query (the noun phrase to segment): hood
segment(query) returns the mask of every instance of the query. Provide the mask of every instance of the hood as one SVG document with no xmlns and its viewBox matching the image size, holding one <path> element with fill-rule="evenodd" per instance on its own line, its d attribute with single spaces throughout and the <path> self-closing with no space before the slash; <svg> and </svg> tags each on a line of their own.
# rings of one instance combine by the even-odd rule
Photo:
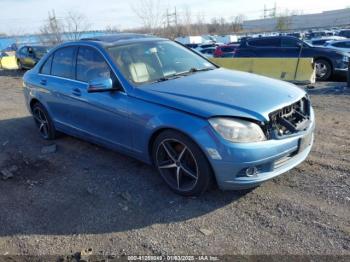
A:
<svg viewBox="0 0 350 262">
<path fill-rule="evenodd" d="M 268 121 L 270 113 L 283 107 L 291 104 L 301 99 L 306 94 L 305 91 L 292 84 L 277 80 L 252 74 L 224 69 L 211 70 L 213 71 L 198 72 L 188 76 L 157 83 L 142 85 L 134 89 L 133 96 L 147 101 L 190 113 L 206 118 L 217 116 L 232 116 L 249 118 L 261 121 Z"/>
<path fill-rule="evenodd" d="M 313 46 L 312 49 L 316 50 L 318 52 L 322 52 L 330 54 L 335 54 L 341 56 L 348 56 L 348 54 L 346 52 L 338 50 L 331 48 L 319 46 Z"/>
</svg>

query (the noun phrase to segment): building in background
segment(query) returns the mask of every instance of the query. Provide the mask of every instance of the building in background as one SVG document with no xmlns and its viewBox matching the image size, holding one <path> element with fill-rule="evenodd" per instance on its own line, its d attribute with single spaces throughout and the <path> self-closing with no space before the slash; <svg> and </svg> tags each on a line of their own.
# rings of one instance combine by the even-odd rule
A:
<svg viewBox="0 0 350 262">
<path fill-rule="evenodd" d="M 248 20 L 243 22 L 243 30 L 247 32 L 279 31 L 298 30 L 302 30 L 316 28 L 344 27 L 350 26 L 350 7 L 345 9 L 336 10 L 330 11 L 325 11 L 321 13 L 301 15 L 284 16 L 279 16 L 272 18 L 261 19 L 255 20 Z M 284 24 L 284 30 L 280 30 L 281 22 L 285 23 Z"/>
</svg>

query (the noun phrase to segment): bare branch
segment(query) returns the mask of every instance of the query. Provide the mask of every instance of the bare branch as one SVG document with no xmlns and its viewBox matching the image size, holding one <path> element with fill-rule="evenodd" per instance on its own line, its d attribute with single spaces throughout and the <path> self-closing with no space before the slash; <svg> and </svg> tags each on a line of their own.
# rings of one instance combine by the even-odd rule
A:
<svg viewBox="0 0 350 262">
<path fill-rule="evenodd" d="M 161 1 L 159 0 L 138 0 L 136 4 L 131 6 L 132 9 L 136 15 L 141 21 L 143 25 L 144 29 L 148 30 L 151 34 L 156 34 L 159 30 L 164 24 L 165 20 L 165 14 L 164 10 L 161 9 Z"/>
<path fill-rule="evenodd" d="M 75 41 L 80 39 L 82 35 L 82 33 L 88 30 L 89 30 L 90 26 L 86 17 L 82 14 L 77 12 L 71 11 L 69 11 L 65 19 L 65 28 L 67 39 L 70 40 Z"/>
<path fill-rule="evenodd" d="M 60 21 L 56 18 L 55 11 L 53 10 L 52 12 L 48 14 L 48 18 L 46 22 L 40 29 L 41 35 L 40 39 L 41 37 L 42 42 L 54 45 L 62 42 L 63 40 L 63 29 L 64 27 Z"/>
</svg>

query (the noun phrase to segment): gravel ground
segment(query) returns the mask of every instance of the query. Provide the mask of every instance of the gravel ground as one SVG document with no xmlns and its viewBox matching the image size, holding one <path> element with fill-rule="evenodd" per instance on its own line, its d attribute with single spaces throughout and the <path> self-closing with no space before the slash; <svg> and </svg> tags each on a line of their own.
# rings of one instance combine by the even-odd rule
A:
<svg viewBox="0 0 350 262">
<path fill-rule="evenodd" d="M 0 180 L 0 255 L 67 255 L 76 253 L 100 255 L 147 254 L 151 255 L 226 254 L 261 254 L 350 255 L 350 92 L 344 88 L 345 83 L 323 83 L 310 91 L 317 118 L 316 139 L 312 152 L 308 159 L 298 167 L 250 192 L 223 192 L 215 189 L 198 198 L 186 198 L 175 195 L 167 188 L 154 169 L 135 160 L 86 142 L 65 135 L 53 142 L 43 141 L 37 133 L 33 121 L 25 108 L 21 87 L 21 75 L 15 72 L 0 71 L 0 170 L 10 170 L 14 177 L 7 178 L 4 174 Z M 43 148 L 54 153 L 42 152 L 43 147 L 53 145 L 57 147 Z"/>
</svg>

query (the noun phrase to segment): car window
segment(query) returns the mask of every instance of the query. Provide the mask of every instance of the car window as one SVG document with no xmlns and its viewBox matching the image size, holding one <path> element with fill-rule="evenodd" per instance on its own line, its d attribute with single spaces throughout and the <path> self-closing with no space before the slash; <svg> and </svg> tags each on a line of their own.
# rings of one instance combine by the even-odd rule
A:
<svg viewBox="0 0 350 262">
<path fill-rule="evenodd" d="M 280 47 L 280 39 L 278 38 L 259 38 L 257 39 L 252 39 L 248 40 L 248 44 L 251 46 L 260 47 Z"/>
<path fill-rule="evenodd" d="M 52 54 L 46 61 L 41 68 L 40 73 L 43 74 L 50 75 L 51 73 L 51 68 L 53 56 Z"/>
<path fill-rule="evenodd" d="M 235 49 L 235 47 L 222 47 L 221 50 L 223 52 L 233 52 Z"/>
<path fill-rule="evenodd" d="M 118 68 L 125 78 L 137 85 L 159 81 L 164 81 L 164 79 L 174 77 L 177 75 L 189 75 L 196 72 L 204 70 L 211 70 L 216 68 L 215 66 L 202 57 L 175 42 L 161 40 L 159 41 L 154 41 L 142 42 L 113 46 L 108 48 L 109 53 L 115 62 Z"/>
<path fill-rule="evenodd" d="M 337 42 L 339 43 L 334 43 L 333 46 L 341 48 L 350 48 L 350 42 Z"/>
<path fill-rule="evenodd" d="M 282 38 L 281 43 L 283 48 L 284 47 L 298 47 L 298 42 L 300 42 L 296 39 L 292 38 Z"/>
<path fill-rule="evenodd" d="M 212 54 L 216 51 L 213 49 L 205 49 L 201 51 L 201 53 L 206 54 Z"/>
<path fill-rule="evenodd" d="M 19 50 L 19 54 L 23 55 L 27 55 L 28 48 L 26 47 L 24 47 Z"/>
<path fill-rule="evenodd" d="M 322 45 L 328 41 L 330 40 L 316 40 L 311 43 L 314 45 Z"/>
<path fill-rule="evenodd" d="M 77 70 L 76 72 L 77 76 L 77 80 L 85 82 L 89 82 L 95 79 L 102 78 L 111 78 L 111 70 L 107 63 L 100 53 L 93 49 L 88 47 L 80 47 L 78 52 L 77 63 Z"/>
<path fill-rule="evenodd" d="M 345 30 L 347 31 L 341 31 L 339 34 L 339 36 L 348 37 L 350 37 L 350 30 Z"/>
<path fill-rule="evenodd" d="M 51 72 L 52 75 L 66 78 L 70 78 L 73 79 L 73 63 L 74 57 L 75 47 L 64 47 L 66 48 L 57 49 L 59 50 L 55 51 L 52 63 L 52 67 Z"/>
</svg>

